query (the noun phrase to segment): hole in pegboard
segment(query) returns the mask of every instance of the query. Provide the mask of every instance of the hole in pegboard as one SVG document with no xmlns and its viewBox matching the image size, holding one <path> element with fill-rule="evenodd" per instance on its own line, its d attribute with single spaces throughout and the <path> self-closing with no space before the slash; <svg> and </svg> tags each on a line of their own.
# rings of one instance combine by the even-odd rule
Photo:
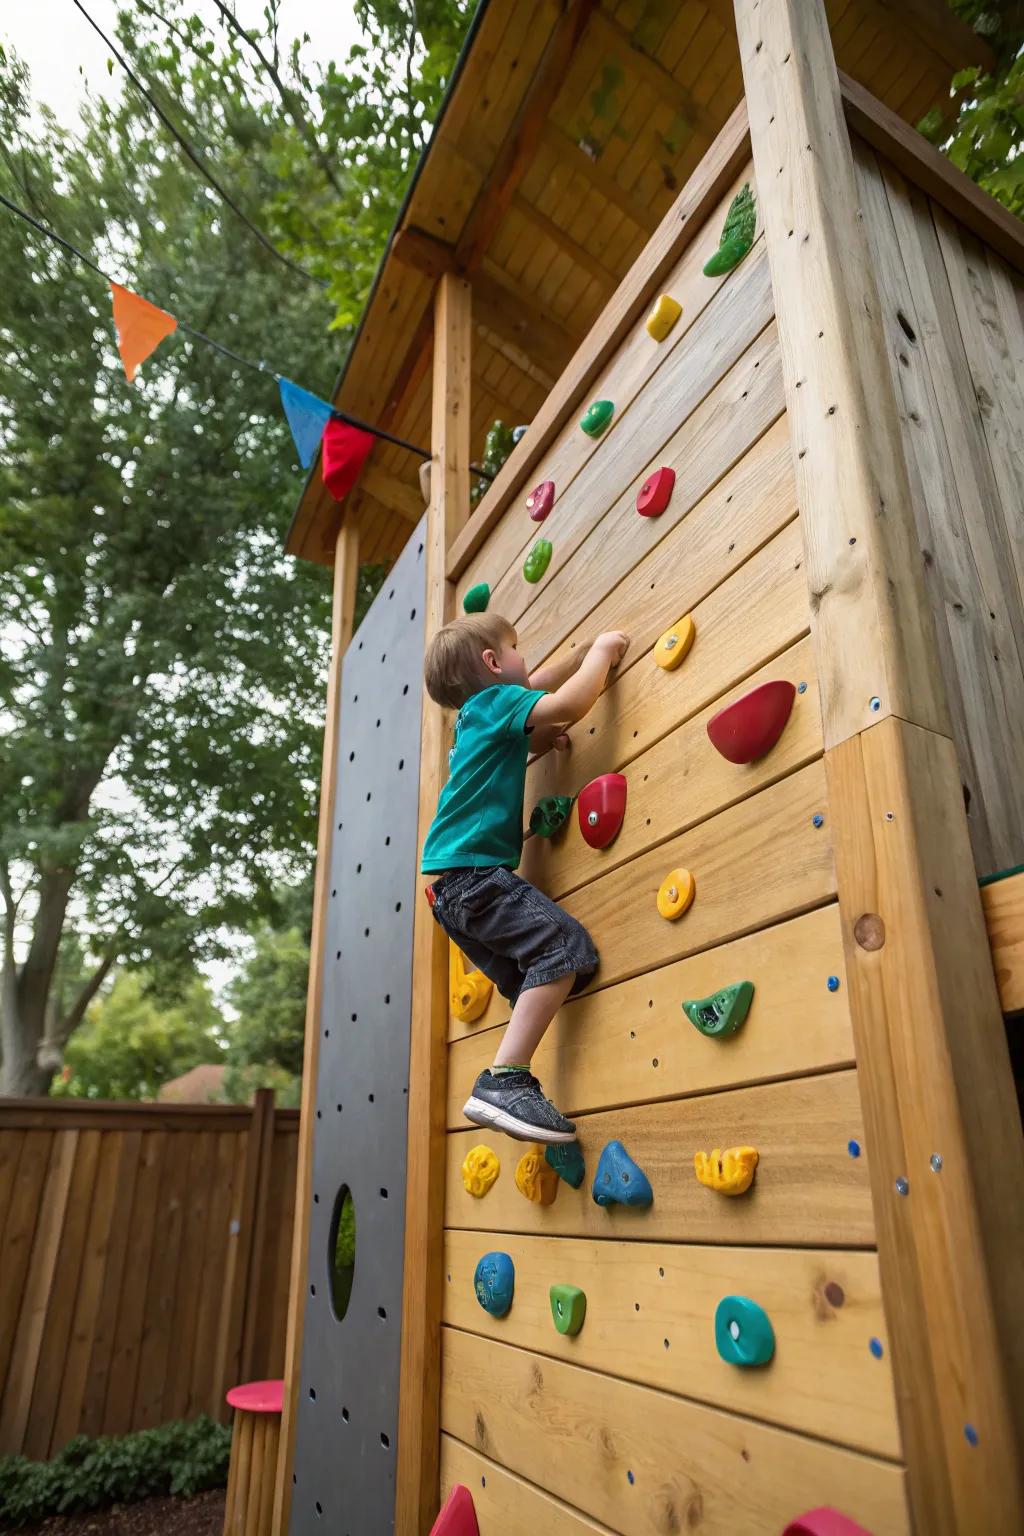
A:
<svg viewBox="0 0 1024 1536">
<path fill-rule="evenodd" d="M 316 1297 L 316 1288 L 315 1284 L 311 1283 L 310 1286 L 310 1293 L 312 1297 Z"/>
<path fill-rule="evenodd" d="M 372 1092 L 368 1094 L 368 1102 L 371 1104 L 375 1102 L 375 1097 Z"/>
<path fill-rule="evenodd" d="M 315 1501 L 315 1510 L 318 1517 L 322 1517 L 323 1513 L 323 1509 L 322 1505 L 319 1501 Z"/>
<path fill-rule="evenodd" d="M 387 1310 L 382 1306 L 378 1306 L 377 1311 L 378 1317 L 382 1320 L 387 1320 Z"/>
<path fill-rule="evenodd" d="M 389 993 L 385 994 L 384 1001 L 386 1005 L 389 1005 L 391 1000 L 391 996 Z"/>
<path fill-rule="evenodd" d="M 328 1240 L 328 1268 L 331 1284 L 331 1307 L 336 1320 L 341 1321 L 347 1313 L 354 1279 L 356 1252 L 356 1216 L 353 1198 L 347 1185 L 341 1184 L 335 1200 Z"/>
<path fill-rule="evenodd" d="M 308 1390 L 309 1400 L 316 1402 L 316 1392 L 315 1388 L 311 1386 Z"/>
<path fill-rule="evenodd" d="M 404 697 L 408 694 L 409 690 L 409 684 L 405 684 L 402 691 Z"/>
<path fill-rule="evenodd" d="M 384 1432 L 380 1432 L 380 1439 L 382 1447 L 386 1449 L 390 1448 L 390 1441 L 388 1435 Z"/>
<path fill-rule="evenodd" d="M 383 1187 L 380 1187 L 380 1196 L 385 1199 L 389 1198 L 387 1188 Z"/>
<path fill-rule="evenodd" d="M 342 1418 L 345 1423 L 349 1423 L 350 1416 L 348 1408 L 343 1406 L 342 1409 Z"/>
</svg>

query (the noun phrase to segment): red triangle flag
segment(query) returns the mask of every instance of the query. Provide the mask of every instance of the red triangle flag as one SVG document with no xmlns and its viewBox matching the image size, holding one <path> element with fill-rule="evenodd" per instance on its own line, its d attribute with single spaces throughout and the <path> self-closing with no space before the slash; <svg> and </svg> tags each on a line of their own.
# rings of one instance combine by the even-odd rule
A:
<svg viewBox="0 0 1024 1536">
<path fill-rule="evenodd" d="M 375 440 L 372 434 L 332 417 L 325 425 L 322 438 L 322 477 L 324 485 L 335 500 L 341 502 L 354 485 Z"/>
<path fill-rule="evenodd" d="M 118 336 L 118 347 L 128 381 L 133 382 L 138 365 L 144 362 L 162 340 L 177 328 L 177 319 L 119 284 L 110 282 L 114 321 Z"/>
</svg>

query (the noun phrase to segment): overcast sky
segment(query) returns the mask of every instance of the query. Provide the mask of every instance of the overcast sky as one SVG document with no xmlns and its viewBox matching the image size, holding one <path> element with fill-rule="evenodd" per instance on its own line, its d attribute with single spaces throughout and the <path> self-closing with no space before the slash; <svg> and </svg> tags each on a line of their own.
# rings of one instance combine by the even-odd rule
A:
<svg viewBox="0 0 1024 1536">
<path fill-rule="evenodd" d="M 96 93 L 110 90 L 120 72 L 115 62 L 113 82 L 107 70 L 107 49 L 70 0 L 0 0 L 0 38 L 10 42 L 31 69 L 34 95 L 48 103 L 63 124 L 74 124 L 86 81 Z M 278 18 L 283 40 L 309 33 L 313 52 L 322 63 L 343 59 L 359 34 L 352 12 L 352 0 L 282 0 Z M 82 0 L 95 21 L 113 38 L 117 6 L 115 0 Z M 235 11 L 244 25 L 258 25 L 265 0 L 237 0 Z M 218 17 L 212 0 L 194 0 L 194 12 L 213 21 Z"/>
</svg>

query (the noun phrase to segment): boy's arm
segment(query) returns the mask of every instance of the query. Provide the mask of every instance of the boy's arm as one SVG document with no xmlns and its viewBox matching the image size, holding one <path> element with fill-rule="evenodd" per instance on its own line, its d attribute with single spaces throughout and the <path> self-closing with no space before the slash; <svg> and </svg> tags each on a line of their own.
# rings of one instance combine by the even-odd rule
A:
<svg viewBox="0 0 1024 1536">
<path fill-rule="evenodd" d="M 550 693 L 557 691 L 565 682 L 577 672 L 590 649 L 590 642 L 586 645 L 560 660 L 552 662 L 540 668 L 529 677 L 529 685 L 531 689 L 543 690 Z"/>
<path fill-rule="evenodd" d="M 605 686 L 610 669 L 622 658 L 629 644 L 628 636 L 621 632 L 608 632 L 597 637 L 587 655 L 573 675 L 557 689 L 539 700 L 529 715 L 528 728 L 535 732 L 551 727 L 566 727 L 583 718 L 595 704 Z"/>
</svg>

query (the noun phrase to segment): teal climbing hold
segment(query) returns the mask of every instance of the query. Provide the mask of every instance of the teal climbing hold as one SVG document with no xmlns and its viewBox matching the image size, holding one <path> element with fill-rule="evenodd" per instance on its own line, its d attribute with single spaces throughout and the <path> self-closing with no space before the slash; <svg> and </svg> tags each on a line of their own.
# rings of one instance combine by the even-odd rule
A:
<svg viewBox="0 0 1024 1536">
<path fill-rule="evenodd" d="M 556 1328 L 560 1333 L 575 1336 L 582 1328 L 586 1312 L 586 1294 L 576 1286 L 564 1284 L 557 1284 L 550 1287 L 549 1296 L 553 1319 Z"/>
<path fill-rule="evenodd" d="M 599 1205 L 605 1207 L 615 1204 L 637 1207 L 647 1207 L 653 1202 L 653 1192 L 647 1176 L 629 1156 L 621 1142 L 615 1139 L 606 1145 L 601 1154 L 592 1188 L 592 1199 Z"/>
<path fill-rule="evenodd" d="M 573 1188 L 579 1188 L 585 1176 L 585 1161 L 577 1140 L 565 1143 L 547 1145 L 545 1151 L 546 1160 L 559 1176 Z"/>
<path fill-rule="evenodd" d="M 486 611 L 490 598 L 490 588 L 488 583 L 484 582 L 475 585 L 466 592 L 463 599 L 463 608 L 466 613 L 476 613 Z"/>
<path fill-rule="evenodd" d="M 529 824 L 530 830 L 536 835 L 549 838 L 555 835 L 565 824 L 571 812 L 574 797 L 554 795 L 543 797 L 538 801 L 531 814 Z"/>
<path fill-rule="evenodd" d="M 474 1289 L 476 1298 L 483 1309 L 491 1315 L 498 1318 L 505 1316 L 512 1305 L 514 1289 L 514 1264 L 508 1253 L 493 1251 L 484 1254 L 477 1263 L 474 1276 Z"/>
<path fill-rule="evenodd" d="M 581 419 L 579 424 L 582 430 L 588 435 L 595 438 L 600 436 L 607 427 L 614 413 L 614 403 L 608 400 L 597 400 L 590 405 Z"/>
<path fill-rule="evenodd" d="M 552 556 L 552 543 L 546 539 L 538 539 L 527 556 L 524 564 L 523 573 L 524 577 L 528 582 L 533 583 L 539 582 L 547 570 Z"/>
<path fill-rule="evenodd" d="M 705 276 L 713 277 L 726 274 L 739 264 L 752 248 L 756 227 L 756 210 L 753 192 L 748 182 L 732 201 L 723 227 L 719 248 L 703 267 Z"/>
<path fill-rule="evenodd" d="M 742 981 L 726 987 L 706 998 L 684 1001 L 681 1006 L 692 1024 L 703 1034 L 713 1037 L 727 1036 L 736 1032 L 745 1021 L 754 995 L 754 985 L 748 981 Z"/>
<path fill-rule="evenodd" d="M 767 1364 L 773 1357 L 775 1346 L 774 1330 L 766 1313 L 755 1301 L 739 1296 L 725 1296 L 719 1303 L 716 1309 L 714 1326 L 716 1347 L 722 1359 L 731 1364 L 747 1367 Z"/>
</svg>

